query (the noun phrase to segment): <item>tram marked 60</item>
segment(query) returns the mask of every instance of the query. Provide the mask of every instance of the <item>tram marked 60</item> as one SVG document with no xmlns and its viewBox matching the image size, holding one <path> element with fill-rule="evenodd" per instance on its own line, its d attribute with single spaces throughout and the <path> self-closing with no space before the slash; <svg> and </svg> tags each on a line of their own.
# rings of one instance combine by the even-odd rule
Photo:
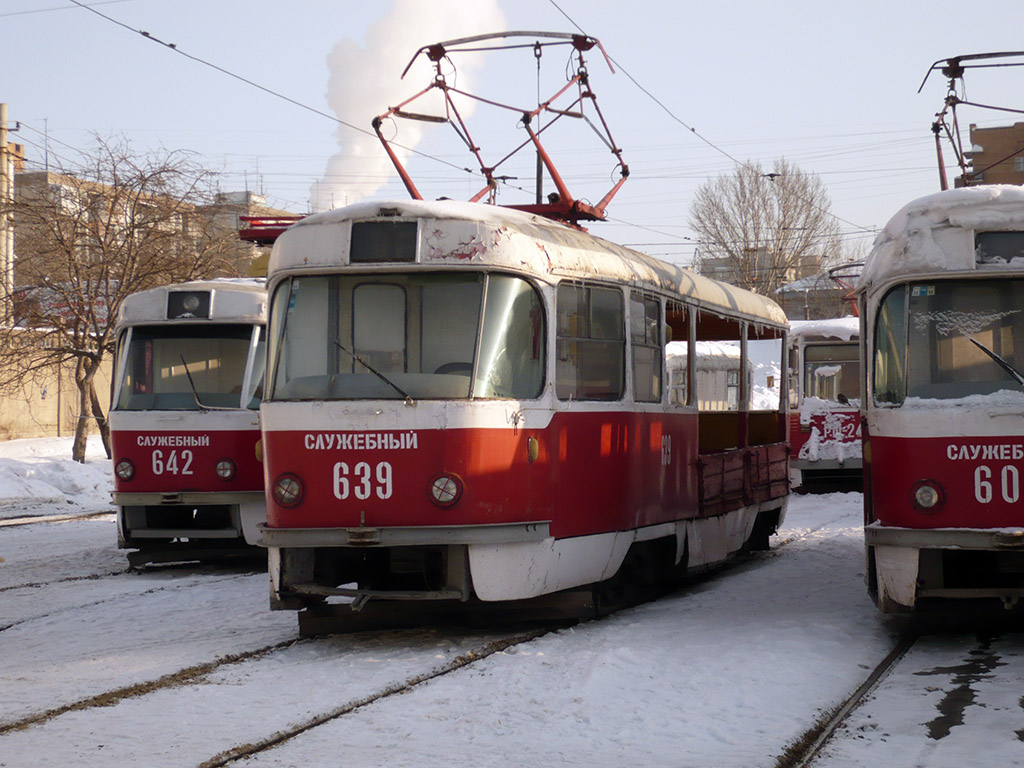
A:
<svg viewBox="0 0 1024 768">
<path fill-rule="evenodd" d="M 865 400 L 866 535 L 869 589 L 883 611 L 910 610 L 925 598 L 998 598 L 1011 607 L 1024 595 L 1024 505 L 1021 478 L 1024 468 L 1024 189 L 989 185 L 941 192 L 909 204 L 889 222 L 869 257 L 858 289 L 867 331 L 865 346 L 868 395 Z"/>
</svg>

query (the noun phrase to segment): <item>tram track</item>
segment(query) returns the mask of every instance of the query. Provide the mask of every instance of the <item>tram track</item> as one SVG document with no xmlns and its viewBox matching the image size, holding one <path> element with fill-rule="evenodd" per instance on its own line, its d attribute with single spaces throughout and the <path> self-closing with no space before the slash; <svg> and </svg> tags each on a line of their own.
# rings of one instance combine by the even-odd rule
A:
<svg viewBox="0 0 1024 768">
<path fill-rule="evenodd" d="M 807 768 L 834 734 L 843 724 L 851 714 L 892 670 L 898 665 L 918 640 L 920 636 L 917 632 L 908 631 L 901 635 L 893 648 L 856 689 L 838 706 L 826 712 L 799 738 L 786 749 L 775 764 L 775 768 Z"/>
<path fill-rule="evenodd" d="M 220 657 L 212 661 L 198 663 L 161 676 L 155 679 L 117 688 L 87 697 L 5 723 L 0 723 L 0 736 L 9 733 L 45 723 L 69 712 L 112 706 L 126 699 L 143 696 L 162 690 L 197 683 L 203 678 L 224 667 L 264 657 L 274 652 L 291 646 L 300 641 L 295 638 L 260 648 Z"/>
<path fill-rule="evenodd" d="M 32 525 L 46 523 L 59 523 L 89 520 L 114 519 L 115 515 L 114 511 L 101 511 L 99 512 L 92 512 L 68 514 L 42 515 L 21 515 L 12 517 L 0 518 L 0 528 Z"/>
<path fill-rule="evenodd" d="M 69 605 L 58 610 L 29 616 L 0 625 L 0 632 L 34 621 L 44 620 L 64 611 L 77 610 L 99 606 L 124 599 L 124 595 L 119 594 L 108 598 Z M 109 573 L 67 577 L 48 582 L 41 582 L 17 585 L 0 588 L 0 592 L 7 592 L 15 590 L 45 588 L 55 584 L 102 580 L 107 578 L 130 574 L 131 570 L 127 569 L 123 571 Z M 225 582 L 253 576 L 257 572 L 233 573 L 232 574 L 199 583 L 172 583 L 148 588 L 136 594 L 142 596 L 183 589 L 188 589 L 205 586 L 211 583 Z"/>
<path fill-rule="evenodd" d="M 334 708 L 321 712 L 285 729 L 277 731 L 264 739 L 230 748 L 200 763 L 198 768 L 221 768 L 252 757 L 285 743 L 301 735 L 337 720 L 358 710 L 395 696 L 404 694 L 419 686 L 472 665 L 514 646 L 537 639 L 556 630 L 554 627 L 527 631 L 509 637 L 491 641 L 480 647 L 463 653 L 440 666 L 409 678 Z"/>
</svg>

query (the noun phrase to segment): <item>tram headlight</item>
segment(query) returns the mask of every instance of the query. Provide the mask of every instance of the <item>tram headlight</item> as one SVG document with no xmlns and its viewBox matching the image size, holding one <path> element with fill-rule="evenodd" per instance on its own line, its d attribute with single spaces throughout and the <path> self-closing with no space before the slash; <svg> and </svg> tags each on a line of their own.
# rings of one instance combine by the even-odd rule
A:
<svg viewBox="0 0 1024 768">
<path fill-rule="evenodd" d="M 279 476 L 274 482 L 272 489 L 272 494 L 274 499 L 280 506 L 287 507 L 293 507 L 298 505 L 302 500 L 304 493 L 304 486 L 301 480 L 297 475 L 290 473 L 286 473 Z"/>
<path fill-rule="evenodd" d="M 945 496 L 943 489 L 937 482 L 930 480 L 922 480 L 915 484 L 912 490 L 912 501 L 915 508 L 924 513 L 931 513 L 937 511 L 944 504 Z"/>
<path fill-rule="evenodd" d="M 236 465 L 230 458 L 223 458 L 218 460 L 215 466 L 215 472 L 221 479 L 230 480 L 234 478 L 236 473 Z"/>
<path fill-rule="evenodd" d="M 455 504 L 462 495 L 463 487 L 461 480 L 455 474 L 442 474 L 432 480 L 430 490 L 431 500 L 440 507 L 449 507 Z"/>
<path fill-rule="evenodd" d="M 131 480 L 135 474 L 135 465 L 128 459 L 120 459 L 115 466 L 115 472 L 118 478 L 125 481 Z"/>
</svg>

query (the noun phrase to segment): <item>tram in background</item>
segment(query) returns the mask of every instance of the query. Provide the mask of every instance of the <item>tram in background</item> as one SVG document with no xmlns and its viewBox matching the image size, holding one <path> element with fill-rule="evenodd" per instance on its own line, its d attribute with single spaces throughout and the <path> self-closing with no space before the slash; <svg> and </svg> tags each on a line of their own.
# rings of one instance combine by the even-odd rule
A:
<svg viewBox="0 0 1024 768">
<path fill-rule="evenodd" d="M 860 399 L 861 379 L 859 317 L 845 317 L 819 320 L 791 321 L 789 339 L 789 369 L 791 476 L 794 489 L 813 490 L 860 489 L 862 459 Z"/>
<path fill-rule="evenodd" d="M 864 355 L 866 391 L 861 403 L 864 415 L 865 529 L 868 588 L 883 612 L 909 611 L 929 599 L 999 598 L 1010 608 L 1024 595 L 1024 509 L 1021 474 L 1024 467 L 1024 215 L 1024 190 L 1015 186 L 983 186 L 944 191 L 912 202 L 895 215 L 877 239 L 858 284 L 859 305 L 865 322 Z"/>
<path fill-rule="evenodd" d="M 258 414 L 265 364 L 266 291 L 263 279 L 222 279 L 169 285 L 133 294 L 123 302 L 117 321 L 117 348 L 111 410 L 109 416 L 115 478 L 113 497 L 117 510 L 118 545 L 128 550 L 131 564 L 214 558 L 243 553 L 256 554 L 257 525 L 265 519 L 263 470 L 258 452 L 259 431 Z"/>
<path fill-rule="evenodd" d="M 509 208 L 473 203 L 410 201 L 360 204 L 313 215 L 290 226 L 276 241 L 269 263 L 268 379 L 261 414 L 268 508 L 260 543 L 269 548 L 272 608 L 328 610 L 326 603 L 349 600 L 352 608 L 379 601 L 517 601 L 595 585 L 661 582 L 726 561 L 744 549 L 764 549 L 784 517 L 789 488 L 785 397 L 770 410 L 751 411 L 748 378 L 738 376 L 734 394 L 702 392 L 696 350 L 702 341 L 733 341 L 741 371 L 752 344 L 771 340 L 781 362 L 787 321 L 773 301 L 664 263 L 549 219 Z M 691 352 L 685 365 L 667 366 L 665 346 L 673 338 Z M 698 402 L 724 402 L 724 406 L 701 411 Z"/>
</svg>

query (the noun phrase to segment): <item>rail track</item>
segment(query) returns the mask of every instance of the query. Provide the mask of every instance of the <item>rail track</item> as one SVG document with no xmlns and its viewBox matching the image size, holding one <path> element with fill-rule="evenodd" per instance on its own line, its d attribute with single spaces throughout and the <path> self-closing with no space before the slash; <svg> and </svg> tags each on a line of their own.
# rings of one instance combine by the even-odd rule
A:
<svg viewBox="0 0 1024 768">
<path fill-rule="evenodd" d="M 25 697 L 23 706 L 0 718 L 0 754 L 32 756 L 42 734 L 52 746 L 55 733 L 65 732 L 79 762 L 112 757 L 116 746 L 108 743 L 100 753 L 98 742 L 131 730 L 131 723 L 150 723 L 150 763 L 220 767 L 265 759 L 275 747 L 304 749 L 306 733 L 315 741 L 333 728 L 357 728 L 365 707 L 384 705 L 390 710 L 407 706 L 401 696 L 519 646 L 553 635 L 554 647 L 577 647 L 564 621 L 533 625 L 460 626 L 450 621 L 427 629 L 393 629 L 303 638 L 296 635 L 294 614 L 267 612 L 263 579 L 256 573 L 218 589 L 192 594 L 191 584 L 208 584 L 209 579 L 178 579 L 181 569 L 154 567 L 132 578 L 113 580 L 103 575 L 62 578 L 58 595 L 68 607 L 20 620 L 4 634 L 11 648 L 28 641 L 47 644 L 34 658 L 48 662 L 48 672 L 21 681 L 20 667 L 9 666 L 7 677 Z M 818 536 L 829 523 L 785 531 L 769 552 L 759 552 L 735 564 L 727 578 L 761 568 L 784 555 L 795 543 Z M 102 657 L 118 661 L 134 674 L 105 674 L 78 684 L 55 683 L 51 678 L 66 669 L 87 669 Z M 235 718 L 229 731 L 213 730 L 201 712 L 236 710 L 245 707 L 245 722 Z M 107 623 L 114 634 L 107 641 L 97 633 L 77 634 L 84 620 L 95 627 Z M 689 582 L 698 596 L 713 579 L 701 577 Z M 236 695 L 248 690 L 274 693 L 258 701 Z M 32 687 L 42 683 L 48 695 L 34 694 L 35 706 L 27 706 Z M 68 753 L 53 745 L 48 762 L 23 764 L 44 765 Z M 526 659 L 544 655 L 523 647 L 512 655 Z M 120 593 L 103 600 L 106 584 L 118 585 Z M 141 753 L 123 741 L 119 748 L 138 759 Z M 470 675 L 490 680 L 489 665 Z M 147 668 L 140 660 L 158 657 L 162 663 Z M 124 638 L 116 637 L 118 625 L 129 631 Z M 140 617 L 149 623 L 148 629 L 136 629 Z M 218 602 L 198 613 L 198 603 Z M 51 650 L 59 653 L 57 661 L 49 661 Z M 584 634 L 604 631 L 596 625 Z M 464 678 L 446 685 L 464 686 Z M 76 637 L 73 644 L 59 638 Z M 499 668 L 511 661 L 503 656 Z"/>
<path fill-rule="evenodd" d="M 352 701 L 309 717 L 305 720 L 255 742 L 236 746 L 200 763 L 199 768 L 221 768 L 252 757 L 282 744 L 315 728 L 325 725 L 357 710 L 391 697 L 404 694 L 425 683 L 455 672 L 515 646 L 542 637 L 554 629 L 535 629 L 490 642 L 460 655 L 437 667 Z"/>
<path fill-rule="evenodd" d="M 66 514 L 42 515 L 22 515 L 0 518 L 0 528 L 31 525 L 46 523 L 62 523 L 87 520 L 114 520 L 116 514 L 112 511 L 102 511 L 98 512 L 90 512 Z"/>
<path fill-rule="evenodd" d="M 894 647 L 857 688 L 838 706 L 827 712 L 783 753 L 776 764 L 776 768 L 807 768 L 836 731 L 875 688 L 879 683 L 904 657 L 910 650 L 920 636 L 915 632 L 907 632 L 899 637 Z"/>
</svg>

